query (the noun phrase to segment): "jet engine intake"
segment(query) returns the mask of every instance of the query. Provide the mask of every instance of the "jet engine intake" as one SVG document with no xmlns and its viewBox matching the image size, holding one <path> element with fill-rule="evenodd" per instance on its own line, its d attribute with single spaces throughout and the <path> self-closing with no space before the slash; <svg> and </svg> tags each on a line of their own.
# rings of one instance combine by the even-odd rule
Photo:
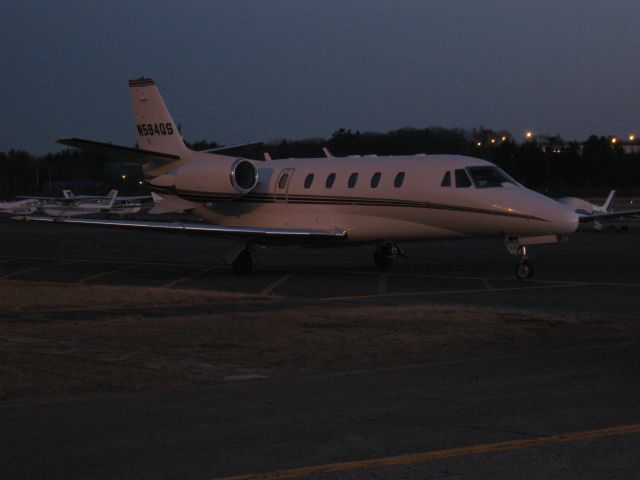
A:
<svg viewBox="0 0 640 480">
<path fill-rule="evenodd" d="M 232 187 L 240 194 L 246 194 L 255 188 L 258 183 L 258 172 L 255 166 L 249 161 L 245 159 L 238 159 L 231 165 L 230 174 L 230 179 Z"/>
</svg>

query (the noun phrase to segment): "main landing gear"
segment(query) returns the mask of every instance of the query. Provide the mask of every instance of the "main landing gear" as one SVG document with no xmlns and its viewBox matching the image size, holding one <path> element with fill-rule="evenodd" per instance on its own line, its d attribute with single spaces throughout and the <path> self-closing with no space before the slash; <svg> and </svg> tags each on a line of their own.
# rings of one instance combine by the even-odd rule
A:
<svg viewBox="0 0 640 480">
<path fill-rule="evenodd" d="M 404 253 L 396 243 L 389 243 L 391 242 L 378 245 L 374 253 L 374 261 L 377 267 L 381 270 L 386 270 L 390 268 L 394 262 L 394 261 L 397 256 L 401 256 L 406 257 Z"/>
<path fill-rule="evenodd" d="M 533 272 L 530 262 L 527 258 L 526 251 L 526 247 L 522 245 L 522 257 L 520 261 L 516 265 L 515 273 L 518 279 L 523 280 L 530 278 L 532 276 Z"/>
</svg>

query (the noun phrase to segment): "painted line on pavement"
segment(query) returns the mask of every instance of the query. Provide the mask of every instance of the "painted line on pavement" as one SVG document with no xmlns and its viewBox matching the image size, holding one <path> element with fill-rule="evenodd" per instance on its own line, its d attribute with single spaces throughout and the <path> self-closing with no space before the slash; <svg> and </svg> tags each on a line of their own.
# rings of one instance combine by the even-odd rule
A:
<svg viewBox="0 0 640 480">
<path fill-rule="evenodd" d="M 632 424 L 594 430 L 565 433 L 536 438 L 481 444 L 464 447 L 371 459 L 320 465 L 282 470 L 273 472 L 234 476 L 230 477 L 217 477 L 217 480 L 278 480 L 298 478 L 314 474 L 342 472 L 387 466 L 404 465 L 420 463 L 441 459 L 509 451 L 513 450 L 558 443 L 584 441 L 630 434 L 640 434 L 640 424 Z"/>
<path fill-rule="evenodd" d="M 124 267 L 96 274 L 86 277 L 74 282 L 76 284 L 83 284 L 89 281 L 100 278 L 132 269 L 145 265 L 145 263 L 133 263 L 135 264 L 128 265 Z"/>
<path fill-rule="evenodd" d="M 294 272 L 289 272 L 277 280 L 273 282 L 261 291 L 260 294 L 262 296 L 268 296 L 272 295 L 274 290 L 279 286 L 291 278 L 294 274 Z"/>
<path fill-rule="evenodd" d="M 1 279 L 8 279 L 15 276 L 23 274 L 35 272 L 68 265 L 74 264 L 79 262 L 79 260 L 73 260 L 62 263 L 57 263 L 49 265 L 35 267 L 22 270 L 5 275 L 0 278 Z"/>
</svg>

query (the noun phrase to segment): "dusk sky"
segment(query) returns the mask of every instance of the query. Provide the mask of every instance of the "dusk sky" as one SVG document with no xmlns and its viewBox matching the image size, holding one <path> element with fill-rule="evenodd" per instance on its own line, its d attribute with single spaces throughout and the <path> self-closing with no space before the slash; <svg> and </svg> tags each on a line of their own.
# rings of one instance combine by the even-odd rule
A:
<svg viewBox="0 0 640 480">
<path fill-rule="evenodd" d="M 71 136 L 134 146 L 136 139 L 127 81 L 142 76 L 154 78 L 186 140 L 213 140 L 223 144 L 330 136 L 338 128 L 382 132 L 406 126 L 421 128 L 431 126 L 504 129 L 519 137 L 525 129 L 580 140 L 591 134 L 640 134 L 640 0 L 513 0 L 279 1 L 149 0 L 114 2 L 86 0 L 5 0 L 0 7 L 2 37 L 0 91 L 2 109 L 0 151 L 18 148 L 37 154 L 61 149 L 54 142 L 58 137 Z"/>
</svg>

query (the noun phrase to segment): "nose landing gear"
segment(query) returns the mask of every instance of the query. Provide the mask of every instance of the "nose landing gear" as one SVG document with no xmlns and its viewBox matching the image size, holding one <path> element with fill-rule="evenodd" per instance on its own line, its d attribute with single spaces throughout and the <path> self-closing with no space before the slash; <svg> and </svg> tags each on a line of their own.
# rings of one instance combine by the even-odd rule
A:
<svg viewBox="0 0 640 480">
<path fill-rule="evenodd" d="M 406 257 L 404 253 L 396 243 L 384 243 L 379 245 L 378 245 L 374 253 L 374 261 L 377 267 L 381 270 L 386 270 L 390 268 L 394 262 L 394 261 L 397 256 L 401 256 Z"/>
<path fill-rule="evenodd" d="M 533 273 L 533 269 L 528 259 L 526 246 L 517 238 L 507 237 L 505 240 L 505 244 L 510 254 L 516 256 L 520 256 L 520 259 L 515 268 L 515 276 L 520 280 L 525 280 L 531 277 Z"/>
</svg>

